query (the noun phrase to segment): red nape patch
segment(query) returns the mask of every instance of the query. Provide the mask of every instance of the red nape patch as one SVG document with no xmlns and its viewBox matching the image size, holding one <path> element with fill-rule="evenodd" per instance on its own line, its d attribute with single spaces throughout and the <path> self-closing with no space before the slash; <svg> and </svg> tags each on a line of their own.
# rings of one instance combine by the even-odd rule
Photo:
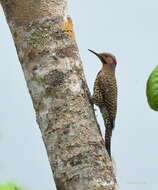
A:
<svg viewBox="0 0 158 190">
<path fill-rule="evenodd" d="M 115 60 L 114 59 L 114 64 L 117 65 L 117 61 Z"/>
</svg>

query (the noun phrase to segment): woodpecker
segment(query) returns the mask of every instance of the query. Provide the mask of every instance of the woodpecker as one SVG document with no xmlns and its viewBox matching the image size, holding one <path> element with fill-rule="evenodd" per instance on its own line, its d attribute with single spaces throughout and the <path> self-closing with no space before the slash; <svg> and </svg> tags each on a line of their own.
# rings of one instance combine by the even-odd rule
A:
<svg viewBox="0 0 158 190">
<path fill-rule="evenodd" d="M 112 130 L 114 129 L 117 110 L 117 85 L 115 75 L 115 70 L 117 63 L 115 56 L 109 53 L 97 53 L 89 49 L 88 50 L 94 54 L 100 59 L 102 63 L 102 67 L 100 71 L 98 73 L 94 84 L 93 91 L 92 100 L 91 98 L 92 103 L 98 106 L 102 115 L 104 121 L 105 129 L 106 127 L 105 138 L 105 146 L 108 153 L 111 159 L 111 144 Z"/>
</svg>

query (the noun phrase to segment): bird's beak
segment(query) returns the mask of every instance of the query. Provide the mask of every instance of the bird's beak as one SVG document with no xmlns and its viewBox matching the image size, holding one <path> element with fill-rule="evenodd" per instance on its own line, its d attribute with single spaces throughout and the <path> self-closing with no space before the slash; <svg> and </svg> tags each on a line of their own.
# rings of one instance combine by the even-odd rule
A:
<svg viewBox="0 0 158 190">
<path fill-rule="evenodd" d="M 106 63 L 100 54 L 93 51 L 89 49 L 88 50 L 94 54 L 100 59 L 102 63 L 106 64 Z"/>
<path fill-rule="evenodd" d="M 98 57 L 100 58 L 99 54 L 89 49 L 87 49 Z"/>
</svg>

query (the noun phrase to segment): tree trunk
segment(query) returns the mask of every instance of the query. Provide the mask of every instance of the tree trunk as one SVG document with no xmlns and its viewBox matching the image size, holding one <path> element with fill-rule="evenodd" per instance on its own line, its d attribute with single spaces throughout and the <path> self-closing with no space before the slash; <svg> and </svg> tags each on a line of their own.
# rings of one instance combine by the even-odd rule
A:
<svg viewBox="0 0 158 190">
<path fill-rule="evenodd" d="M 86 83 L 80 58 L 74 35 L 71 18 L 67 16 L 67 0 L 2 0 L 1 3 L 3 8 L 12 34 L 28 87 L 36 113 L 37 121 L 39 125 L 47 151 L 56 184 L 58 190 L 117 190 L 117 185 L 111 162 L 105 149 L 104 142 L 101 136 L 99 128 L 94 115 L 93 107 L 90 103 L 89 98 L 89 91 Z"/>
</svg>

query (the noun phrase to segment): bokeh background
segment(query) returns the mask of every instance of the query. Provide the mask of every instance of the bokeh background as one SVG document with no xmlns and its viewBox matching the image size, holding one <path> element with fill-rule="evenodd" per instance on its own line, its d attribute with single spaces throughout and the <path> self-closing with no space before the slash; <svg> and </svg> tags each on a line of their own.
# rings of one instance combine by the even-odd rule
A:
<svg viewBox="0 0 158 190">
<path fill-rule="evenodd" d="M 134 1 L 124 0 L 115 1 L 101 0 L 94 1 L 88 0 L 82 0 L 78 1 L 72 0 L 69 3 L 69 12 L 73 19 L 76 36 L 82 59 L 85 73 L 89 87 L 92 93 L 92 88 L 95 77 L 101 66 L 99 59 L 86 50 L 89 48 L 98 52 L 111 52 L 116 56 L 118 63 L 116 72 L 117 76 L 119 92 L 118 103 L 118 112 L 115 131 L 114 132 L 112 142 L 112 154 L 116 163 L 118 182 L 121 190 L 154 190 L 158 188 L 157 174 L 158 166 L 157 162 L 158 158 L 157 150 L 158 142 L 157 138 L 158 130 L 158 113 L 153 111 L 148 107 L 145 94 L 146 82 L 150 73 L 158 63 L 158 26 L 157 22 L 158 14 L 158 2 L 155 0 L 132 0 Z M 14 181 L 22 186 L 27 190 L 44 190 L 56 189 L 53 180 L 44 145 L 42 141 L 41 135 L 35 119 L 35 115 L 32 104 L 26 85 L 20 64 L 17 57 L 15 47 L 1 7 L 0 8 L 0 100 L 0 183 L 7 181 Z M 98 120 L 104 133 L 103 122 L 98 111 L 96 111 Z"/>
</svg>

